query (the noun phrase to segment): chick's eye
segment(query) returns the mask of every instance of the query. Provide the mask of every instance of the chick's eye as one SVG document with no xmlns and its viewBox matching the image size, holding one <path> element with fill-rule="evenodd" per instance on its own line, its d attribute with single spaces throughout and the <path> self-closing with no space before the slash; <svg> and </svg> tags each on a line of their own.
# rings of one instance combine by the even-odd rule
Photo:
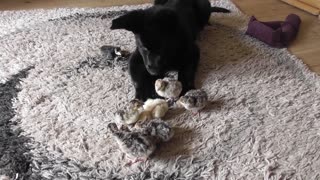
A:
<svg viewBox="0 0 320 180">
<path fill-rule="evenodd" d="M 195 102 L 195 99 L 193 98 L 189 98 L 188 101 L 188 103 L 192 103 L 191 104 Z"/>
</svg>

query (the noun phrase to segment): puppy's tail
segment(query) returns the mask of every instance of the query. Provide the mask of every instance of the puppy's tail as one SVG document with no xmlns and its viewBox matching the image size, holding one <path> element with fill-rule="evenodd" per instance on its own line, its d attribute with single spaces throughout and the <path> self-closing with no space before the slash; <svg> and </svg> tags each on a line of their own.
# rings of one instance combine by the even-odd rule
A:
<svg viewBox="0 0 320 180">
<path fill-rule="evenodd" d="M 214 12 L 221 13 L 230 13 L 230 10 L 224 8 L 218 7 L 211 7 L 211 12 L 214 13 Z"/>
</svg>

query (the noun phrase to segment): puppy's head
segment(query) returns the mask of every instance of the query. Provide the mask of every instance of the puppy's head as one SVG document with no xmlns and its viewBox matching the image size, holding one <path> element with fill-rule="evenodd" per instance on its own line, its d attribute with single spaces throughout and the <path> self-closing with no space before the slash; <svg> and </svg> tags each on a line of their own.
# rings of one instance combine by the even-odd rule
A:
<svg viewBox="0 0 320 180">
<path fill-rule="evenodd" d="M 178 47 L 176 38 L 178 34 L 177 27 L 177 14 L 172 9 L 161 7 L 155 6 L 148 9 L 142 10 L 135 10 L 128 13 L 113 20 L 112 23 L 111 29 L 124 29 L 130 31 L 134 33 L 136 38 L 137 47 L 143 59 L 146 68 L 148 72 L 152 75 L 159 75 L 165 73 L 166 66 L 171 57 L 175 52 L 175 47 Z"/>
</svg>

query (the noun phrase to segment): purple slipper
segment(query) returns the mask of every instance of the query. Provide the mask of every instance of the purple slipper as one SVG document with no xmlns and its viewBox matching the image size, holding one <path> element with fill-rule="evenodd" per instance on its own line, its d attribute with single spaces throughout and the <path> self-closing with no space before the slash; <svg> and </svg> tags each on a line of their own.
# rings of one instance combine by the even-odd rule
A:
<svg viewBox="0 0 320 180">
<path fill-rule="evenodd" d="M 294 14 L 289 14 L 291 15 L 288 15 L 285 21 L 280 21 L 262 22 L 258 21 L 254 16 L 252 16 L 249 22 L 248 27 L 246 34 L 256 38 L 264 42 L 273 47 L 279 47 L 277 48 L 287 47 L 290 42 L 295 38 L 298 32 L 301 21 L 299 17 L 300 16 L 298 16 Z"/>
</svg>

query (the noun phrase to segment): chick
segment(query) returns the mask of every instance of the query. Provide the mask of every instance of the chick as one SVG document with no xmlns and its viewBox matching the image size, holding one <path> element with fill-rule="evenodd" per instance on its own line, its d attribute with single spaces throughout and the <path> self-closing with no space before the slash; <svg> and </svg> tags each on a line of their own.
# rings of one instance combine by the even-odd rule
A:
<svg viewBox="0 0 320 180">
<path fill-rule="evenodd" d="M 100 49 L 101 53 L 106 59 L 111 60 L 121 57 L 128 57 L 130 53 L 129 51 L 123 50 L 119 47 L 108 45 L 103 45 L 105 46 L 101 46 Z"/>
<path fill-rule="evenodd" d="M 124 108 L 126 109 L 116 111 L 115 114 L 115 119 L 117 123 L 122 124 L 131 125 L 138 121 L 140 114 L 143 110 L 143 102 L 142 102 L 138 100 L 134 99 L 135 100 L 130 101 L 126 107 Z"/>
<path fill-rule="evenodd" d="M 141 125 L 152 119 L 159 118 L 163 118 L 167 112 L 169 108 L 168 104 L 165 100 L 161 99 L 149 99 L 144 103 L 143 107 L 143 111 L 141 112 L 139 117 L 137 121 L 134 126 L 135 129 L 141 129 Z"/>
<path fill-rule="evenodd" d="M 207 105 L 208 101 L 208 96 L 206 92 L 204 90 L 200 89 L 194 89 L 196 90 L 191 90 L 189 91 L 183 96 L 178 100 L 178 103 L 188 110 L 189 110 L 196 114 L 198 112 L 200 117 L 200 110 L 204 108 Z"/>
<path fill-rule="evenodd" d="M 100 47 L 100 50 L 102 54 L 105 58 L 109 60 L 113 59 L 118 55 L 121 50 L 121 49 L 122 48 L 108 45 L 103 45 L 105 46 Z"/>
<path fill-rule="evenodd" d="M 155 150 L 156 149 L 156 145 L 152 137 L 147 135 L 146 133 L 138 131 L 132 132 L 126 128 L 124 128 L 118 129 L 117 125 L 115 123 L 111 123 L 107 125 L 109 130 L 110 131 L 118 144 L 120 148 L 126 155 L 130 160 L 131 161 L 125 165 L 129 165 L 129 166 L 137 162 L 142 161 L 146 161 L 149 157 Z"/>
<path fill-rule="evenodd" d="M 174 100 L 179 97 L 180 94 L 182 90 L 182 83 L 179 81 L 172 78 L 163 78 L 165 79 L 160 79 L 156 80 L 155 85 L 155 89 L 157 94 L 162 97 L 166 98 L 170 100 Z"/>
<path fill-rule="evenodd" d="M 165 100 L 161 99 L 149 99 L 144 103 L 143 107 L 144 111 L 148 111 L 151 112 L 152 118 L 163 118 L 169 109 L 168 103 Z"/>
<path fill-rule="evenodd" d="M 166 142 L 170 140 L 173 137 L 174 133 L 174 132 L 170 125 L 166 122 L 160 119 L 154 119 L 150 121 L 141 125 L 141 127 L 145 133 L 154 138 L 154 139 L 157 143 L 162 142 Z"/>
</svg>

